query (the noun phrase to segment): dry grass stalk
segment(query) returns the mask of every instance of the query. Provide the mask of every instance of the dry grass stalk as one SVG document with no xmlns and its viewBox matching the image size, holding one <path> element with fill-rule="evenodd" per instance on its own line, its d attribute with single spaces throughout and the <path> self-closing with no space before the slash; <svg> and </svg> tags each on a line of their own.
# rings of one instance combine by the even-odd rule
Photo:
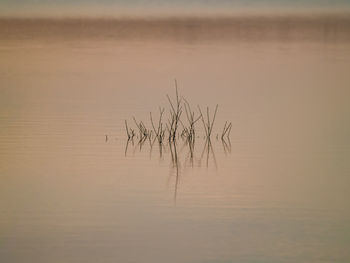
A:
<svg viewBox="0 0 350 263">
<path fill-rule="evenodd" d="M 201 116 L 201 118 L 204 128 L 206 134 L 206 138 L 210 139 L 216 116 L 218 108 L 218 104 L 217 103 L 214 114 L 212 120 L 210 117 L 209 107 L 207 107 L 206 116 L 207 114 L 207 123 L 204 119 L 204 117 L 203 115 L 200 107 L 198 106 L 199 111 Z"/>
</svg>

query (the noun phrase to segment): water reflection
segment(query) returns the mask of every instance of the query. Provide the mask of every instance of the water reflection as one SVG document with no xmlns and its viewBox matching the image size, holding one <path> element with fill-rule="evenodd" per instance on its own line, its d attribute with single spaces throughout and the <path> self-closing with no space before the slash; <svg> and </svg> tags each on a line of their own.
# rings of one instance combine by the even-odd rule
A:
<svg viewBox="0 0 350 263">
<path fill-rule="evenodd" d="M 226 156 L 231 154 L 231 142 L 229 137 L 224 137 L 213 141 L 209 138 L 205 138 L 203 141 L 203 146 L 201 149 L 199 154 L 195 150 L 195 146 L 198 140 L 189 140 L 182 137 L 177 140 L 166 140 L 165 143 L 159 143 L 156 137 L 152 138 L 148 137 L 148 138 L 137 139 L 137 143 L 135 143 L 134 138 L 127 138 L 125 145 L 125 157 L 128 157 L 128 153 L 131 152 L 133 157 L 138 152 L 149 151 L 149 159 L 158 158 L 160 162 L 165 158 L 170 160 L 169 167 L 169 175 L 167 181 L 167 185 L 169 188 L 170 183 L 174 182 L 173 194 L 174 206 L 176 204 L 178 193 L 179 184 L 182 174 L 183 176 L 189 167 L 191 169 L 204 167 L 209 168 L 211 162 L 217 172 L 219 166 L 214 149 L 213 144 L 221 142 L 223 151 Z M 152 153 L 157 149 L 158 151 L 157 157 Z"/>
<path fill-rule="evenodd" d="M 214 165 L 217 170 L 218 168 L 218 164 L 213 146 L 212 139 L 205 139 L 202 147 L 201 154 L 197 156 L 195 149 L 195 143 L 191 143 L 184 140 L 182 141 L 180 150 L 178 151 L 179 142 L 177 140 L 173 141 L 169 141 L 164 144 L 156 143 L 156 138 L 151 139 L 144 139 L 135 143 L 134 139 L 130 139 L 126 140 L 124 153 L 125 157 L 128 157 L 130 152 L 132 152 L 132 156 L 134 156 L 136 152 L 143 152 L 147 144 L 149 148 L 149 156 L 151 160 L 154 155 L 153 153 L 155 148 L 157 148 L 159 153 L 158 157 L 160 161 L 164 159 L 164 154 L 169 154 L 173 165 L 178 163 L 179 159 L 183 159 L 185 166 L 193 168 L 195 167 L 202 167 L 204 162 L 205 167 L 209 167 L 210 160 L 212 160 Z M 225 155 L 231 154 L 231 144 L 230 139 L 224 138 L 226 139 L 221 139 L 222 148 Z M 219 143 L 219 139 L 215 141 Z M 184 149 L 188 150 L 184 153 Z M 145 143 L 147 141 L 150 143 Z"/>
</svg>

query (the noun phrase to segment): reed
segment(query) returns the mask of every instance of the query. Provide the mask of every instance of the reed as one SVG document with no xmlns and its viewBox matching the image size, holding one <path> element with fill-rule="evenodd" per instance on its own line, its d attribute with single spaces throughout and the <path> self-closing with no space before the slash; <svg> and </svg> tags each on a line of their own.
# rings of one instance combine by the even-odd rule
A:
<svg viewBox="0 0 350 263">
<path fill-rule="evenodd" d="M 160 144 L 164 141 L 163 140 L 165 133 L 165 129 L 163 128 L 162 117 L 165 110 L 163 107 L 163 109 L 159 108 L 160 115 L 159 117 L 158 126 L 156 130 L 154 123 L 153 122 L 152 114 L 150 111 L 150 118 L 153 130 L 157 139 Z"/>
<path fill-rule="evenodd" d="M 189 142 L 194 143 L 195 137 L 195 124 L 202 116 L 202 114 L 201 114 L 197 117 L 195 117 L 195 112 L 193 111 L 192 110 L 190 105 L 187 100 L 183 98 L 184 102 L 184 107 L 188 123 L 188 127 L 186 127 L 182 124 L 184 129 L 183 131 L 184 135 Z"/>
<path fill-rule="evenodd" d="M 129 128 L 128 127 L 127 120 L 125 120 L 125 126 L 128 139 L 129 140 L 133 139 L 135 135 L 135 131 L 133 129 Z"/>
<path fill-rule="evenodd" d="M 176 139 L 177 132 L 178 128 L 178 126 L 182 112 L 182 98 L 179 98 L 177 84 L 176 78 L 175 80 L 176 98 L 175 102 L 174 104 L 168 94 L 166 95 L 169 103 L 171 107 L 170 110 L 171 121 L 167 121 L 169 122 L 168 133 L 169 131 L 169 141 L 171 140 L 175 141 Z"/>
<path fill-rule="evenodd" d="M 133 117 L 134 122 L 139 130 L 139 141 L 142 141 L 148 137 L 152 135 L 150 132 L 145 126 L 141 120 L 139 123 L 137 122 L 135 117 Z"/>
<path fill-rule="evenodd" d="M 222 132 L 221 139 L 223 140 L 225 135 L 227 135 L 228 138 L 229 136 L 231 131 L 232 125 L 231 121 L 227 126 L 227 121 L 226 121 Z"/>
<path fill-rule="evenodd" d="M 218 108 L 218 104 L 217 103 L 214 114 L 212 118 L 210 118 L 210 112 L 209 107 L 205 108 L 208 110 L 206 110 L 207 120 L 205 121 L 200 107 L 198 104 L 199 113 L 200 111 L 201 118 L 204 128 L 206 134 L 206 138 L 209 139 L 210 139 L 213 127 L 214 127 L 215 120 Z"/>
<path fill-rule="evenodd" d="M 192 157 L 193 159 L 195 140 L 197 132 L 196 127 L 197 122 L 201 119 L 204 129 L 206 140 L 210 140 L 213 130 L 218 110 L 218 103 L 212 115 L 210 112 L 210 108 L 206 106 L 206 115 L 204 115 L 200 106 L 197 106 L 198 112 L 196 113 L 191 106 L 191 104 L 182 96 L 178 92 L 177 80 L 175 78 L 175 97 L 171 98 L 167 93 L 166 97 L 169 105 L 168 109 L 159 107 L 159 114 L 156 119 L 155 117 L 150 111 L 149 115 L 151 126 L 149 130 L 142 121 L 137 121 L 135 117 L 132 117 L 133 121 L 136 126 L 135 130 L 129 127 L 127 120 L 125 120 L 125 129 L 128 140 L 132 140 L 135 136 L 138 138 L 140 147 L 147 138 L 151 146 L 156 139 L 162 150 L 163 149 L 162 145 L 167 141 L 168 145 L 175 143 L 177 139 L 181 139 L 185 141 L 185 144 L 189 146 L 191 159 Z M 221 139 L 229 138 L 232 127 L 232 123 L 226 121 L 221 134 Z M 138 132 L 138 136 L 136 136 L 136 129 Z"/>
</svg>

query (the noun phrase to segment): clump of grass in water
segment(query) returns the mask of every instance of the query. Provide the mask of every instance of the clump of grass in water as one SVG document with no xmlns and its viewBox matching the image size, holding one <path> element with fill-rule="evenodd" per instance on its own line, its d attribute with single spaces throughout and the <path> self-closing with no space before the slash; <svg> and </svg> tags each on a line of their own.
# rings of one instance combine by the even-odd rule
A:
<svg viewBox="0 0 350 263">
<path fill-rule="evenodd" d="M 182 139 L 184 144 L 183 147 L 189 147 L 189 154 L 186 158 L 187 163 L 189 160 L 189 165 L 193 167 L 194 157 L 194 147 L 197 134 L 196 125 L 200 119 L 203 125 L 205 136 L 205 144 L 198 162 L 200 167 L 203 158 L 206 152 L 206 167 L 208 167 L 210 157 L 213 159 L 216 169 L 218 168 L 214 151 L 211 142 L 211 138 L 218 110 L 218 105 L 216 105 L 213 115 L 210 114 L 210 108 L 206 106 L 206 117 L 202 112 L 201 108 L 198 104 L 198 113 L 192 110 L 191 104 L 182 96 L 178 94 L 177 82 L 175 79 L 175 98 L 172 99 L 168 94 L 166 95 L 169 105 L 168 109 L 159 107 L 159 118 L 152 114 L 152 112 L 149 113 L 151 128 L 147 128 L 143 121 L 138 121 L 133 116 L 133 121 L 137 129 L 130 128 L 126 119 L 125 124 L 126 134 L 128 139 L 126 144 L 125 155 L 126 157 L 129 141 L 134 145 L 134 136 L 138 139 L 137 146 L 134 146 L 134 153 L 138 145 L 141 150 L 144 143 L 148 138 L 150 145 L 150 158 L 154 142 L 158 141 L 160 158 L 162 159 L 163 151 L 171 154 L 172 167 L 170 172 L 171 176 L 175 174 L 174 205 L 176 205 L 178 187 L 181 174 L 181 164 L 178 157 L 177 144 L 177 139 Z M 231 153 L 231 145 L 229 140 L 232 124 L 226 121 L 221 134 L 221 138 L 225 154 Z M 229 144 L 226 143 L 225 138 L 228 138 Z M 219 133 L 215 136 L 218 140 Z"/>
<path fill-rule="evenodd" d="M 152 136 L 155 141 L 156 139 L 161 146 L 164 142 L 165 138 L 168 138 L 168 143 L 174 143 L 179 137 L 187 141 L 192 154 L 196 136 L 196 129 L 195 125 L 197 121 L 202 120 L 206 140 L 210 140 L 215 122 L 218 109 L 218 103 L 216 106 L 213 116 L 210 116 L 210 108 L 206 106 L 206 117 L 202 112 L 200 106 L 198 105 L 199 114 L 196 115 L 192 109 L 190 104 L 184 97 L 179 96 L 176 78 L 175 80 L 175 99 L 173 99 L 167 94 L 166 96 L 169 103 L 169 107 L 168 109 L 169 115 L 166 122 L 165 120 L 164 122 L 165 108 L 159 108 L 159 118 L 156 126 L 154 123 L 152 113 L 150 112 L 151 129 L 148 129 L 145 124 L 141 121 L 138 122 L 134 116 L 133 119 L 138 131 L 138 135 L 137 137 L 134 129 L 128 127 L 127 120 L 125 120 L 125 125 L 128 141 L 133 140 L 135 136 L 138 138 L 140 145 L 148 138 L 151 144 Z M 224 140 L 225 135 L 228 139 L 229 138 L 232 126 L 232 123 L 227 124 L 226 120 L 221 136 L 221 140 Z M 184 112 L 187 120 L 186 125 L 181 118 Z M 183 129 L 179 132 L 179 123 Z"/>
</svg>

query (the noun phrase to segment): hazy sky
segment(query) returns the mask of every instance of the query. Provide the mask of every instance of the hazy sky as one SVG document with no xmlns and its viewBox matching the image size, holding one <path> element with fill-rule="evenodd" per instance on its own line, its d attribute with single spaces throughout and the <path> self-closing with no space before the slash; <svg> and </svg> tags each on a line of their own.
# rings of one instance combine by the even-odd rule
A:
<svg viewBox="0 0 350 263">
<path fill-rule="evenodd" d="M 84 0 L 0 0 L 0 15 L 23 14 L 35 15 L 36 14 L 54 14 L 58 15 L 71 14 L 108 14 L 128 12 L 131 13 L 153 12 L 164 12 L 162 11 L 170 12 L 175 11 L 184 12 L 189 11 L 200 12 L 200 10 L 215 10 L 232 11 L 244 9 L 252 10 L 285 9 L 298 9 L 296 10 L 315 9 L 332 10 L 337 9 L 350 8 L 350 0 L 175 0 Z"/>
</svg>

